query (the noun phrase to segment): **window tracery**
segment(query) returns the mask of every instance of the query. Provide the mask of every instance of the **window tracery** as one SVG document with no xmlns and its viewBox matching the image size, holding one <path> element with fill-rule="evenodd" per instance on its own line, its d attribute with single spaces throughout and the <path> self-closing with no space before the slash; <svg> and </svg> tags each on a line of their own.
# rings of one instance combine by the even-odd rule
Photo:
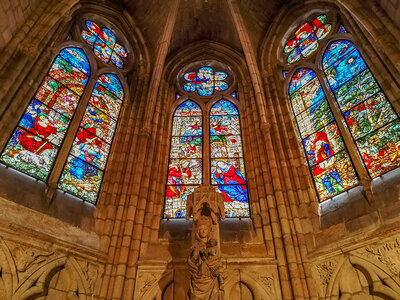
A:
<svg viewBox="0 0 400 300">
<path fill-rule="evenodd" d="M 117 38 L 113 32 L 105 27 L 101 29 L 94 23 L 89 21 L 88 26 L 89 31 L 81 31 L 82 39 L 92 46 L 91 52 L 86 44 L 77 42 L 80 38 L 76 30 L 68 33 L 66 47 L 59 52 L 2 152 L 0 158 L 0 162 L 39 180 L 45 181 L 58 182 L 58 188 L 92 204 L 96 204 L 118 120 L 125 95 L 122 82 L 123 76 L 118 69 L 125 67 L 124 72 L 128 71 L 123 62 L 129 60 L 128 53 L 124 47 L 116 43 Z M 95 70 L 89 63 L 95 61 L 91 56 L 92 52 L 104 62 L 112 62 L 115 66 L 115 71 L 109 70 L 114 73 L 92 74 L 90 70 Z M 67 130 L 71 124 L 80 125 L 76 133 Z M 96 84 L 88 84 L 90 78 L 94 79 L 98 76 Z M 74 111 L 85 112 L 79 116 Z M 59 167 L 52 169 L 56 162 Z M 63 161 L 69 151 L 68 159 Z M 86 104 L 85 109 L 79 107 Z M 64 170 L 60 167 L 65 163 Z M 59 152 L 66 153 L 59 156 Z M 86 92 L 86 88 L 92 89 Z M 75 135 L 74 140 L 71 135 Z"/>
<path fill-rule="evenodd" d="M 205 108 L 209 117 L 204 125 L 202 109 L 199 104 L 190 99 L 181 103 L 176 109 L 172 119 L 172 129 L 164 208 L 164 218 L 184 218 L 186 213 L 186 201 L 189 194 L 193 193 L 194 189 L 203 183 L 205 169 L 209 169 L 210 178 L 205 179 L 215 186 L 217 191 L 223 194 L 225 202 L 225 213 L 227 217 L 246 217 L 250 215 L 242 145 L 239 112 L 236 106 L 231 102 L 225 99 L 218 100 L 210 109 Z M 211 130 L 203 135 L 203 125 Z"/>
<path fill-rule="evenodd" d="M 90 73 L 89 61 L 84 53 L 81 49 L 69 47 L 60 51 L 49 70 L 13 133 L 1 155 L 1 162 L 37 179 L 46 181 L 50 173 L 55 160 L 87 83 Z"/>
<path fill-rule="evenodd" d="M 287 43 L 283 52 L 296 51 L 301 54 L 297 33 L 304 30 L 311 38 L 304 47 L 308 54 L 302 57 L 309 57 L 308 62 L 317 57 L 316 65 L 320 65 L 327 82 L 326 89 L 332 92 L 334 97 L 325 95 L 321 85 L 325 83 L 320 75 L 308 67 L 297 67 L 289 81 L 288 93 L 292 110 L 300 135 L 305 154 L 307 159 L 320 201 L 330 198 L 359 184 L 359 176 L 363 176 L 363 180 L 370 180 L 400 166 L 400 135 L 399 118 L 352 41 L 344 25 L 338 22 L 336 26 L 324 18 L 321 22 L 325 27 L 326 33 L 318 35 L 310 30 L 305 30 L 304 23 L 296 32 L 296 38 Z M 342 34 L 336 39 L 331 36 L 331 41 L 321 55 L 311 56 L 312 53 L 317 53 L 318 43 L 329 34 L 335 26 L 337 34 Z M 349 130 L 350 134 L 334 120 L 334 116 L 343 118 L 344 122 Z M 345 149 L 348 147 L 358 150 L 361 160 L 354 149 L 353 154 Z M 300 59 L 290 60 L 290 53 L 288 59 L 289 64 Z M 349 40 L 341 38 L 344 34 L 349 36 Z M 351 162 L 357 160 L 357 165 Z M 346 136 L 345 140 L 342 135 Z"/>
</svg>

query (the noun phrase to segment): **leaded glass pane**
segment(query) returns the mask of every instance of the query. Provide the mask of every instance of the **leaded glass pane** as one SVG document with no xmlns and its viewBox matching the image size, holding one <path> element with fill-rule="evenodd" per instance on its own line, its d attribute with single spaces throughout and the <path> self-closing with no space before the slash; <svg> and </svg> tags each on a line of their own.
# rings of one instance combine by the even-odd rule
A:
<svg viewBox="0 0 400 300">
<path fill-rule="evenodd" d="M 217 191 L 223 194 L 225 206 L 225 215 L 228 217 L 246 217 L 250 214 L 249 209 L 248 194 L 243 155 L 239 113 L 235 105 L 228 100 L 222 99 L 213 105 L 210 112 L 210 145 L 211 167 L 211 184 L 217 185 Z"/>
<path fill-rule="evenodd" d="M 81 35 L 83 40 L 87 43 L 93 47 L 93 51 L 97 57 L 106 63 L 111 61 L 115 66 L 119 68 L 123 68 L 124 64 L 123 58 L 127 58 L 127 52 L 124 47 L 116 42 L 117 37 L 114 32 L 107 28 L 101 28 L 93 22 L 88 20 L 86 22 L 86 26 L 90 31 L 82 30 Z"/>
<path fill-rule="evenodd" d="M 374 178 L 400 166 L 400 157 L 397 153 L 399 148 L 400 141 L 399 118 L 371 73 L 364 60 L 352 42 L 344 40 L 339 40 L 330 43 L 327 48 L 323 58 L 323 67 L 329 83 L 334 92 L 337 101 L 352 135 L 355 140 L 359 151 L 366 167 L 371 177 Z"/>
<path fill-rule="evenodd" d="M 0 161 L 11 167 L 38 179 L 46 181 L 49 175 L 56 156 L 64 138 L 72 117 L 85 87 L 90 70 L 89 62 L 81 49 L 75 48 L 65 48 L 59 53 L 41 84 L 36 94 L 25 111 L 11 137 L 1 155 Z"/>
<path fill-rule="evenodd" d="M 202 147 L 203 141 L 202 134 L 202 110 L 194 101 L 188 100 L 178 106 L 175 111 L 172 123 L 172 133 L 170 149 L 170 158 L 168 167 L 167 184 L 165 198 L 164 217 L 169 218 L 184 218 L 186 214 L 186 204 L 187 196 L 193 192 L 196 186 L 202 184 Z"/>
<path fill-rule="evenodd" d="M 59 181 L 58 186 L 62 190 L 94 204 L 96 203 L 110 150 L 123 98 L 119 99 L 115 95 L 123 97 L 123 92 L 121 84 L 117 76 L 110 74 L 104 74 L 99 77 L 95 86 L 81 122 L 65 166 Z"/>
<path fill-rule="evenodd" d="M 331 24 L 327 23 L 327 15 L 320 15 L 311 22 L 306 22 L 300 26 L 298 28 L 295 33 L 295 38 L 289 40 L 286 44 L 284 48 L 284 53 L 288 55 L 287 59 L 288 63 L 293 63 L 297 61 L 302 57 L 307 57 L 314 53 L 318 48 L 319 42 L 327 36 L 330 32 L 332 28 Z"/>
<path fill-rule="evenodd" d="M 216 91 L 223 91 L 228 89 L 229 85 L 224 81 L 227 77 L 227 73 L 222 71 L 215 71 L 210 67 L 202 67 L 196 72 L 190 72 L 186 73 L 183 77 L 187 82 L 183 86 L 184 90 L 188 92 L 193 92 L 197 90 L 197 93 L 201 96 L 210 96 Z"/>
<path fill-rule="evenodd" d="M 357 185 L 357 176 L 349 158 L 340 132 L 334 118 L 319 81 L 314 71 L 310 69 L 299 69 L 293 76 L 289 88 L 290 100 L 295 117 L 301 136 L 303 146 L 320 201 L 323 201 Z M 348 168 L 341 168 L 344 166 Z"/>
</svg>

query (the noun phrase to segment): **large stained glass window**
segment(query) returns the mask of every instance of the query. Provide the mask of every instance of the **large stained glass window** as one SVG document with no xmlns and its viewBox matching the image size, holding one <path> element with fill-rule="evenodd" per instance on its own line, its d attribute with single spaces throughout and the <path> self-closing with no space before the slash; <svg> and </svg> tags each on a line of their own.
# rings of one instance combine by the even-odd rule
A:
<svg viewBox="0 0 400 300">
<path fill-rule="evenodd" d="M 61 146 L 70 123 L 80 99 L 84 90 L 90 74 L 90 68 L 88 60 L 83 51 L 78 48 L 65 48 L 59 53 L 19 122 L 1 155 L 0 161 L 9 166 L 40 180 L 46 181 L 48 177 L 57 154 Z"/>
<path fill-rule="evenodd" d="M 326 15 L 320 15 L 311 22 L 306 22 L 299 27 L 298 28 L 295 33 L 295 37 L 287 42 L 283 53 L 288 54 L 287 61 L 289 63 L 293 63 L 301 59 L 301 57 L 307 57 L 316 51 L 319 45 L 319 41 L 323 40 L 331 31 L 332 25 L 328 23 Z"/>
<path fill-rule="evenodd" d="M 171 140 L 169 160 L 166 189 L 166 195 L 164 213 L 164 217 L 169 218 L 180 218 L 185 217 L 187 196 L 193 192 L 194 188 L 202 183 L 202 162 L 203 148 L 202 113 L 201 109 L 195 102 L 188 100 L 179 105 L 176 110 L 173 119 Z"/>
<path fill-rule="evenodd" d="M 101 183 L 104 173 L 119 114 L 124 96 L 123 90 L 119 79 L 114 74 L 103 74 L 98 79 L 92 93 L 84 115 L 82 119 L 65 166 L 59 181 L 58 187 L 63 190 L 91 203 L 95 204 L 96 202 Z"/>
<path fill-rule="evenodd" d="M 395 168 L 400 166 L 400 120 L 379 85 L 374 78 L 368 67 L 358 51 L 352 42 L 345 40 L 339 40 L 330 43 L 325 52 L 323 58 L 323 67 L 330 86 L 335 96 L 340 109 L 344 117 L 367 169 L 371 177 L 374 178 Z"/>
<path fill-rule="evenodd" d="M 249 208 L 248 195 L 243 155 L 240 123 L 240 119 L 238 110 L 232 102 L 222 99 L 213 105 L 210 111 L 210 148 L 211 170 L 211 183 L 217 186 L 217 190 L 223 195 L 225 207 L 225 213 L 227 217 L 249 217 Z"/>
<path fill-rule="evenodd" d="M 189 92 L 193 92 L 197 91 L 200 96 L 209 96 L 213 95 L 214 91 L 223 91 L 228 89 L 228 84 L 224 81 L 227 77 L 227 73 L 222 71 L 215 72 L 211 67 L 202 67 L 196 72 L 189 72 L 184 75 L 184 79 L 187 81 L 183 87 L 185 91 Z"/>
<path fill-rule="evenodd" d="M 337 125 L 320 83 L 314 71 L 305 67 L 296 71 L 291 80 L 289 87 L 289 93 L 291 105 L 293 110 L 310 170 L 321 202 L 355 186 L 358 184 L 358 179 L 348 153 Z"/>
<path fill-rule="evenodd" d="M 106 63 L 112 62 L 116 66 L 119 68 L 124 68 L 124 59 L 127 58 L 127 52 L 125 48 L 121 45 L 116 42 L 117 38 L 114 32 L 107 28 L 101 28 L 95 23 L 89 20 L 85 22 L 88 31 L 84 30 L 80 33 L 84 41 L 93 47 L 93 50 L 96 56 Z"/>
</svg>

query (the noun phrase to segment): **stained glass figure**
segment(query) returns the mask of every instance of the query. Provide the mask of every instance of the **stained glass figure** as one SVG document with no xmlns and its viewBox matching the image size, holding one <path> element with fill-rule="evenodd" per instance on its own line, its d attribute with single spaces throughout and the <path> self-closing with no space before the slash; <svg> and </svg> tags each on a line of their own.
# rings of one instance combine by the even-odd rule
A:
<svg viewBox="0 0 400 300">
<path fill-rule="evenodd" d="M 1 162 L 11 167 L 42 181 L 46 181 L 48 177 L 59 149 L 63 141 L 71 120 L 87 82 L 90 71 L 89 61 L 81 49 L 77 48 L 64 48 L 55 59 L 53 63 L 35 95 L 29 104 L 7 144 L 0 157 Z"/>
<path fill-rule="evenodd" d="M 183 87 L 186 92 L 192 92 L 196 91 L 201 96 L 209 96 L 213 95 L 214 91 L 223 91 L 228 89 L 228 84 L 224 81 L 227 77 L 227 73 L 220 71 L 215 72 L 211 67 L 202 67 L 196 72 L 190 72 L 185 74 L 184 78 L 187 82 Z"/>
<path fill-rule="evenodd" d="M 345 40 L 337 40 L 329 44 L 323 56 L 323 68 L 337 101 L 352 135 L 356 142 L 358 149 L 371 177 L 375 178 L 395 168 L 400 166 L 400 135 L 399 118 L 377 82 L 370 71 L 364 60 L 352 42 Z"/>
<path fill-rule="evenodd" d="M 203 145 L 202 128 L 202 113 L 201 109 L 194 101 L 188 100 L 179 105 L 175 111 L 173 119 L 172 132 L 166 190 L 164 213 L 164 217 L 169 218 L 184 218 L 186 214 L 186 204 L 187 196 L 193 192 L 196 186 L 202 184 L 202 149 Z"/>
<path fill-rule="evenodd" d="M 84 115 L 82 119 L 65 166 L 61 176 L 59 180 L 58 187 L 62 190 L 91 203 L 95 204 L 100 188 L 113 138 L 124 96 L 123 90 L 118 77 L 112 74 L 103 74 L 98 79 L 93 90 Z"/>
<path fill-rule="evenodd" d="M 323 201 L 347 190 L 357 185 L 358 181 L 354 168 L 348 154 L 339 130 L 319 81 L 314 71 L 310 69 L 303 68 L 296 71 L 290 83 L 289 88 L 290 101 L 300 133 L 305 153 L 319 197 L 320 201 Z"/>
<path fill-rule="evenodd" d="M 117 38 L 114 32 L 107 28 L 101 28 L 96 24 L 89 20 L 85 22 L 88 31 L 84 30 L 81 33 L 83 40 L 91 46 L 93 47 L 93 50 L 96 56 L 106 63 L 112 62 L 116 67 L 120 68 L 124 68 L 124 60 L 127 56 L 127 52 L 125 48 L 121 45 L 115 42 Z"/>
<path fill-rule="evenodd" d="M 287 42 L 284 49 L 284 53 L 289 54 L 287 59 L 288 63 L 293 63 L 301 59 L 301 57 L 307 57 L 316 51 L 319 45 L 319 41 L 323 40 L 331 31 L 332 25 L 328 23 L 326 15 L 320 15 L 311 22 L 306 22 L 297 29 L 295 33 L 295 37 Z"/>
<path fill-rule="evenodd" d="M 225 205 L 225 213 L 227 217 L 248 217 L 250 213 L 249 208 L 248 194 L 243 155 L 239 113 L 235 105 L 228 100 L 222 99 L 213 105 L 210 111 L 210 148 L 211 170 L 211 184 L 216 185 L 218 192 L 222 193 Z"/>
</svg>

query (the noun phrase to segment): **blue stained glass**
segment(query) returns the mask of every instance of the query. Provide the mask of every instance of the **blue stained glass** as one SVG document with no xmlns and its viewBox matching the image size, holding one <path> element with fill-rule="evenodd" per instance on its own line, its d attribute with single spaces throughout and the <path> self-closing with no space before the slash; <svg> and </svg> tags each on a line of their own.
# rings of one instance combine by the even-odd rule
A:
<svg viewBox="0 0 400 300">
<path fill-rule="evenodd" d="M 236 106 L 231 102 L 223 99 L 214 104 L 210 112 L 211 115 L 239 115 L 238 108 L 237 110 Z"/>
<path fill-rule="evenodd" d="M 176 100 L 179 100 L 181 97 L 181 95 L 177 93 L 176 94 Z"/>
<path fill-rule="evenodd" d="M 104 74 L 99 77 L 99 81 L 101 85 L 105 87 L 119 98 L 122 99 L 124 96 L 123 89 L 119 80 L 118 77 L 112 74 Z"/>
<path fill-rule="evenodd" d="M 355 49 L 353 44 L 349 41 L 345 40 L 338 40 L 340 41 L 336 41 L 332 42 L 326 50 L 322 60 L 324 70 L 325 69 L 326 69 L 334 63 L 340 60 L 349 53 Z"/>
<path fill-rule="evenodd" d="M 89 31 L 82 31 L 81 35 L 82 37 L 85 41 L 86 42 L 90 45 L 92 46 L 95 41 L 97 37 L 97 35 Z"/>
<path fill-rule="evenodd" d="M 360 73 L 367 68 L 364 61 L 357 50 L 353 49 L 355 50 L 345 57 L 341 58 L 341 60 L 325 71 L 327 77 L 330 85 L 333 90 L 345 83 L 351 79 L 356 75 Z"/>
<path fill-rule="evenodd" d="M 200 108 L 199 105 L 189 99 L 178 106 L 176 110 L 174 115 L 177 116 L 201 116 L 202 113 Z"/>
<path fill-rule="evenodd" d="M 188 92 L 193 92 L 197 90 L 197 93 L 201 96 L 209 96 L 213 95 L 214 91 L 223 91 L 229 88 L 227 83 L 223 80 L 227 78 L 227 73 L 222 71 L 215 72 L 211 67 L 203 67 L 199 68 L 197 72 L 189 72 L 182 75 L 187 82 L 183 86 L 184 90 Z"/>
<path fill-rule="evenodd" d="M 196 89 L 196 85 L 193 83 L 189 82 L 184 85 L 184 90 L 188 92 L 194 92 Z"/>
<path fill-rule="evenodd" d="M 347 32 L 344 26 L 342 25 L 341 24 L 338 30 L 338 33 L 346 33 Z"/>
<path fill-rule="evenodd" d="M 289 93 L 291 94 L 298 90 L 302 87 L 304 86 L 314 78 L 316 77 L 316 75 L 314 71 L 310 69 L 301 69 L 295 73 L 292 78 L 292 80 L 289 87 Z"/>
<path fill-rule="evenodd" d="M 214 89 L 213 87 L 206 87 L 199 85 L 201 86 L 198 86 L 197 90 L 199 95 L 202 96 L 209 96 L 213 95 Z"/>
<path fill-rule="evenodd" d="M 289 54 L 287 61 L 289 62 L 287 63 L 293 63 L 299 60 L 300 60 L 301 56 L 300 51 L 297 47 Z"/>
<path fill-rule="evenodd" d="M 348 41 L 337 41 L 330 44 L 324 55 L 324 70 L 331 88 L 333 89 L 340 108 L 344 114 L 348 126 L 353 137 L 356 141 L 359 152 L 371 177 L 374 178 L 400 166 L 399 146 L 400 140 L 399 135 L 398 116 L 392 109 L 390 104 L 384 95 L 361 56 L 353 44 Z"/>
<path fill-rule="evenodd" d="M 85 54 L 82 49 L 76 48 L 66 48 L 62 50 L 61 50 L 59 54 L 62 58 L 66 60 L 75 67 L 83 72 L 87 75 L 90 75 L 90 65 L 88 60 Z"/>
<path fill-rule="evenodd" d="M 102 32 L 99 35 L 102 40 L 104 40 L 107 45 L 108 46 L 112 48 L 116 42 L 116 37 L 114 33 L 110 30 L 106 28 L 103 28 Z"/>
</svg>

